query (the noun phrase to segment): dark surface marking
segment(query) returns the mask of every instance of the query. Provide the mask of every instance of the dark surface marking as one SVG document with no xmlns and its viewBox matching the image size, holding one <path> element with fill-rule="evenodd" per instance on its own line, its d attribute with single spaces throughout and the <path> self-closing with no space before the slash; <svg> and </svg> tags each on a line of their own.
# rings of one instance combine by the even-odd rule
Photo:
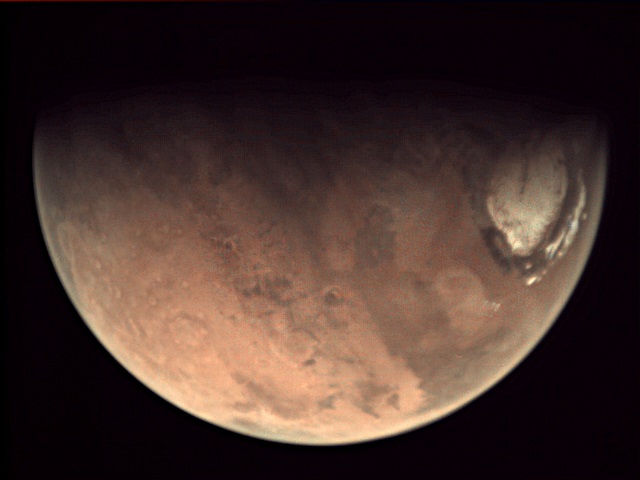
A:
<svg viewBox="0 0 640 480">
<path fill-rule="evenodd" d="M 481 229 L 481 234 L 491 256 L 504 273 L 508 273 L 512 270 L 511 254 L 511 250 L 504 234 L 494 227 Z"/>
<path fill-rule="evenodd" d="M 358 233 L 355 240 L 356 266 L 360 268 L 375 268 L 384 264 L 389 264 L 393 261 L 395 245 L 395 233 L 390 228 L 393 221 L 393 217 L 390 208 L 379 205 L 376 205 L 369 210 L 365 220 L 365 225 Z"/>
<path fill-rule="evenodd" d="M 294 301 L 291 291 L 292 283 L 289 279 L 285 277 L 255 276 L 237 285 L 237 287 L 242 295 L 247 298 L 255 296 L 262 296 L 270 300 L 280 307 L 289 307 Z"/>
<path fill-rule="evenodd" d="M 335 404 L 336 396 L 337 395 L 333 394 L 317 402 L 317 406 L 322 410 L 327 409 L 335 409 Z"/>
<path fill-rule="evenodd" d="M 392 393 L 387 399 L 386 403 L 391 406 L 397 410 L 400 410 L 399 398 L 400 398 L 398 393 Z"/>
<path fill-rule="evenodd" d="M 326 305 L 333 306 L 341 305 L 346 301 L 338 288 L 332 288 L 324 294 L 324 301 Z"/>
<path fill-rule="evenodd" d="M 356 404 L 357 407 L 364 412 L 376 418 L 379 418 L 379 414 L 374 410 L 373 405 L 379 397 L 385 395 L 391 391 L 391 388 L 387 385 L 380 385 L 368 380 L 367 382 L 359 382 L 355 384 L 360 393 L 360 400 Z"/>
</svg>

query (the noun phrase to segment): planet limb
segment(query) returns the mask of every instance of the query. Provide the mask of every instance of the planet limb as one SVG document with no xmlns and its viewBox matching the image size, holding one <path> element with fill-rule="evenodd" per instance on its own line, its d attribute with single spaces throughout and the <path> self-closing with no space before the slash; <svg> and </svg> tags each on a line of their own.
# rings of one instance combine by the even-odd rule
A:
<svg viewBox="0 0 640 480">
<path fill-rule="evenodd" d="M 526 357 L 554 323 L 581 275 L 596 236 L 605 188 L 608 139 L 602 122 L 592 113 L 549 107 L 546 103 L 460 93 L 454 96 L 419 87 L 325 83 L 292 85 L 274 78 L 244 85 L 223 84 L 197 89 L 147 89 L 81 96 L 41 113 L 34 139 L 34 183 L 41 226 L 53 264 L 72 302 L 97 339 L 132 375 L 163 398 L 200 419 L 235 432 L 277 442 L 314 445 L 349 444 L 392 436 L 438 421 L 487 391 Z"/>
</svg>

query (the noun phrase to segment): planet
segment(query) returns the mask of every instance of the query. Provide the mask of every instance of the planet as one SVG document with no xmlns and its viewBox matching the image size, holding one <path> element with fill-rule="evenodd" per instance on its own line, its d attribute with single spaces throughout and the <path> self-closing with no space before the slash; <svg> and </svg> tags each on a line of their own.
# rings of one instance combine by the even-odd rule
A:
<svg viewBox="0 0 640 480">
<path fill-rule="evenodd" d="M 464 407 L 509 374 L 532 351 L 555 322 L 580 278 L 597 234 L 605 190 L 608 143 L 607 123 L 595 113 L 542 98 L 518 97 L 452 85 L 291 80 L 262 78 L 216 82 L 206 86 L 164 85 L 118 91 L 79 94 L 40 113 L 33 141 L 34 187 L 42 232 L 54 267 L 73 304 L 95 337 L 126 370 L 163 399 L 200 419 L 227 430 L 270 441 L 307 445 L 341 445 L 381 439 L 426 426 Z"/>
</svg>

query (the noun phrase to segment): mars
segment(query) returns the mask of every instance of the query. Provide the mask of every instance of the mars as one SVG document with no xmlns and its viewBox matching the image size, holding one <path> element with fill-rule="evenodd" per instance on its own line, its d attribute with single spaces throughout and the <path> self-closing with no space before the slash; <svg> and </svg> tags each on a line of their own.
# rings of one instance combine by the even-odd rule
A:
<svg viewBox="0 0 640 480">
<path fill-rule="evenodd" d="M 464 406 L 504 377 L 524 359 L 554 323 L 580 276 L 597 232 L 605 185 L 607 152 L 607 132 L 595 115 L 534 101 L 414 86 L 292 83 L 272 79 L 241 85 L 221 84 L 203 89 L 152 89 L 80 97 L 42 113 L 34 139 L 34 182 L 41 225 L 53 264 L 78 312 L 103 346 L 134 376 L 164 399 L 199 418 L 232 431 L 272 441 L 316 445 L 347 444 L 391 436 L 429 424 Z"/>
</svg>

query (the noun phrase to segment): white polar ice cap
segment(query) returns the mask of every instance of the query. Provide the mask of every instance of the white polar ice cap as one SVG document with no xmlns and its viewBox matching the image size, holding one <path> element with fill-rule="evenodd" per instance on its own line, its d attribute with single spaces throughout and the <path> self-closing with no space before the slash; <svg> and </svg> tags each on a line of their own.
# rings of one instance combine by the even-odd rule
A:
<svg viewBox="0 0 640 480">
<path fill-rule="evenodd" d="M 497 164 L 489 184 L 489 193 L 487 197 L 487 210 L 496 227 L 503 233 L 514 255 L 525 256 L 532 254 L 545 238 L 547 232 L 554 224 L 561 210 L 567 190 L 568 179 L 562 150 L 558 145 L 548 144 L 535 149 L 529 148 L 508 151 Z"/>
</svg>

